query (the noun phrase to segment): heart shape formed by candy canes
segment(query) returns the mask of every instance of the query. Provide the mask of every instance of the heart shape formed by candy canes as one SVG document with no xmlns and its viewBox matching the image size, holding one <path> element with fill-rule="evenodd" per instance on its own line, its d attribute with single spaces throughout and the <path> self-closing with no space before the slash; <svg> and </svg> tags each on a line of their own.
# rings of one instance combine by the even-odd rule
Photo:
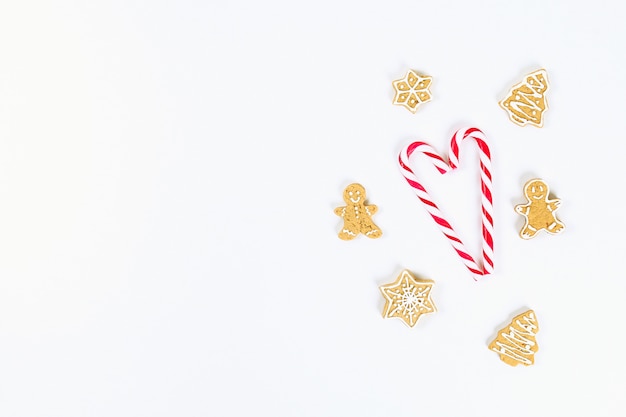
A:
<svg viewBox="0 0 626 417">
<path fill-rule="evenodd" d="M 414 190 L 418 197 L 434 220 L 448 239 L 466 266 L 472 273 L 475 280 L 477 276 L 489 275 L 494 270 L 493 257 L 493 227 L 492 178 L 490 170 L 491 162 L 491 157 L 484 133 L 479 129 L 472 127 L 458 130 L 453 136 L 450 144 L 449 163 L 445 162 L 443 158 L 438 155 L 430 145 L 424 142 L 414 142 L 405 147 L 399 155 L 399 163 L 403 174 L 407 182 Z M 462 141 L 467 138 L 473 138 L 479 147 L 480 155 L 481 185 L 482 198 L 481 202 L 482 208 L 482 268 L 478 265 L 452 227 L 443 215 L 424 187 L 419 181 L 409 166 L 409 159 L 416 151 L 428 157 L 440 173 L 444 174 L 457 168 L 459 163 L 459 148 Z"/>
</svg>

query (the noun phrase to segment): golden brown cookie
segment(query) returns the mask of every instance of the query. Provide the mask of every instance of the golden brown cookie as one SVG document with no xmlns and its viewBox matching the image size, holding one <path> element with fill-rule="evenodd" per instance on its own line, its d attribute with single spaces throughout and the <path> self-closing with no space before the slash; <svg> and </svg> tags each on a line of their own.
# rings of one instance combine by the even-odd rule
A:
<svg viewBox="0 0 626 417">
<path fill-rule="evenodd" d="M 523 81 L 513 86 L 505 98 L 499 104 L 509 115 L 510 120 L 522 127 L 528 124 L 538 127 L 543 127 L 543 114 L 547 110 L 548 106 L 545 94 L 548 89 L 548 83 L 547 74 L 544 69 L 540 69 L 526 76 Z"/>
<path fill-rule="evenodd" d="M 342 229 L 338 235 L 341 240 L 352 240 L 360 233 L 370 238 L 377 238 L 381 236 L 382 232 L 370 217 L 378 211 L 377 205 L 365 205 L 366 193 L 364 187 L 356 182 L 347 186 L 343 193 L 343 198 L 347 205 L 335 208 L 334 213 L 343 218 L 344 222 Z"/>
<path fill-rule="evenodd" d="M 432 81 L 432 77 L 419 74 L 413 70 L 409 70 L 404 78 L 393 81 L 393 86 L 395 90 L 395 95 L 393 100 L 393 104 L 399 105 L 403 106 L 413 113 L 417 111 L 419 105 L 431 100 L 432 96 L 429 90 Z"/>
<path fill-rule="evenodd" d="M 528 204 L 519 205 L 515 206 L 515 211 L 525 217 L 525 223 L 523 227 L 520 231 L 520 236 L 524 239 L 530 239 L 540 230 L 544 230 L 551 234 L 556 234 L 562 232 L 565 226 L 562 222 L 558 220 L 555 213 L 562 202 L 558 199 L 549 200 L 549 187 L 542 179 L 532 179 L 525 184 L 524 193 L 528 201 Z"/>
<path fill-rule="evenodd" d="M 539 329 L 536 316 L 533 310 L 529 310 L 513 318 L 510 324 L 499 331 L 495 339 L 489 345 L 489 349 L 498 353 L 501 360 L 509 365 L 514 366 L 521 364 L 527 366 L 534 364 L 534 354 L 538 351 L 538 346 L 535 337 Z"/>
<path fill-rule="evenodd" d="M 435 312 L 436 308 L 431 298 L 431 292 L 434 282 L 416 279 L 409 271 L 404 270 L 393 283 L 380 286 L 380 290 L 386 301 L 383 311 L 383 318 L 397 317 L 403 320 L 409 327 L 413 327 L 421 315 Z"/>
</svg>

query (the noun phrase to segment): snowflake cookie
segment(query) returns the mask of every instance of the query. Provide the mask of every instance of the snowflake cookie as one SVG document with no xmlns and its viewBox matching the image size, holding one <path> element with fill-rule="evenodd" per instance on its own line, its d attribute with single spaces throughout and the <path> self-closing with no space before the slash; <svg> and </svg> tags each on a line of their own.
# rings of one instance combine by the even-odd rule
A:
<svg viewBox="0 0 626 417">
<path fill-rule="evenodd" d="M 432 77 L 419 74 L 413 70 L 409 70 L 404 78 L 393 81 L 393 86 L 395 90 L 395 95 L 393 100 L 393 104 L 403 106 L 413 113 L 416 113 L 420 104 L 430 101 L 432 98 L 429 88 L 432 82 Z"/>
<path fill-rule="evenodd" d="M 380 290 L 386 301 L 383 311 L 383 318 L 397 317 L 403 320 L 408 326 L 413 327 L 416 323 L 422 314 L 426 314 L 435 312 L 436 308 L 431 298 L 431 292 L 434 282 L 416 279 L 409 271 L 404 270 L 393 283 L 380 286 Z"/>
<path fill-rule="evenodd" d="M 347 205 L 335 208 L 334 213 L 343 218 L 344 222 L 343 226 L 338 235 L 341 240 L 351 240 L 361 233 L 370 238 L 377 238 L 381 236 L 382 232 L 379 227 L 375 224 L 371 218 L 379 209 L 376 205 L 365 205 L 366 193 L 364 187 L 356 182 L 347 186 L 343 193 L 343 199 Z"/>
<path fill-rule="evenodd" d="M 529 310 L 512 318 L 512 322 L 499 331 L 495 339 L 489 345 L 489 349 L 499 354 L 501 360 L 509 365 L 514 366 L 521 364 L 527 366 L 534 364 L 534 354 L 538 351 L 538 346 L 535 338 L 539 328 L 534 310 Z"/>
</svg>

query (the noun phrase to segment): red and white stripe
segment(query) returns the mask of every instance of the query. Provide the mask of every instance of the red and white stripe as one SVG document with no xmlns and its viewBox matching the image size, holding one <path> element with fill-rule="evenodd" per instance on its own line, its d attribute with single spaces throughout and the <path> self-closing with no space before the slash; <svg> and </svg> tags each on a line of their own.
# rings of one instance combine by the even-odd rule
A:
<svg viewBox="0 0 626 417">
<path fill-rule="evenodd" d="M 480 130 L 474 127 L 458 130 L 453 136 L 450 144 L 449 163 L 437 154 L 431 146 L 424 142 L 414 142 L 405 147 L 399 155 L 399 162 L 403 175 L 429 213 L 441 229 L 476 280 L 476 276 L 490 275 L 494 270 L 493 258 L 493 211 L 492 192 L 491 157 L 484 133 Z M 416 151 L 428 157 L 441 174 L 457 168 L 459 163 L 459 150 L 461 142 L 467 138 L 474 139 L 479 148 L 480 154 L 481 185 L 482 199 L 482 234 L 483 238 L 481 267 L 468 252 L 463 243 L 430 196 L 424 186 L 420 182 L 409 165 L 409 159 Z"/>
</svg>

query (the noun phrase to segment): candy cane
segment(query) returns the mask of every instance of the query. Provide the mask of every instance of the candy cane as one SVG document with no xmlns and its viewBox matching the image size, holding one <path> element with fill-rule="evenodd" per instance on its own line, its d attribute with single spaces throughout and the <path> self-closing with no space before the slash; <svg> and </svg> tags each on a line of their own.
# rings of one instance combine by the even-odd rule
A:
<svg viewBox="0 0 626 417">
<path fill-rule="evenodd" d="M 449 163 L 445 162 L 434 150 L 431 146 L 424 142 L 413 142 L 403 149 L 399 156 L 399 163 L 403 175 L 429 213 L 438 225 L 466 266 L 472 273 L 474 277 L 488 275 L 493 272 L 493 226 L 492 179 L 490 168 L 491 160 L 490 151 L 484 133 L 476 128 L 459 129 L 453 136 L 450 144 Z M 461 240 L 441 212 L 424 187 L 420 183 L 409 165 L 409 158 L 416 151 L 427 156 L 442 175 L 457 168 L 459 163 L 459 149 L 461 141 L 467 138 L 475 139 L 480 151 L 481 188 L 482 196 L 481 202 L 482 208 L 482 234 L 483 238 L 482 251 L 482 269 L 468 252 Z"/>
</svg>

